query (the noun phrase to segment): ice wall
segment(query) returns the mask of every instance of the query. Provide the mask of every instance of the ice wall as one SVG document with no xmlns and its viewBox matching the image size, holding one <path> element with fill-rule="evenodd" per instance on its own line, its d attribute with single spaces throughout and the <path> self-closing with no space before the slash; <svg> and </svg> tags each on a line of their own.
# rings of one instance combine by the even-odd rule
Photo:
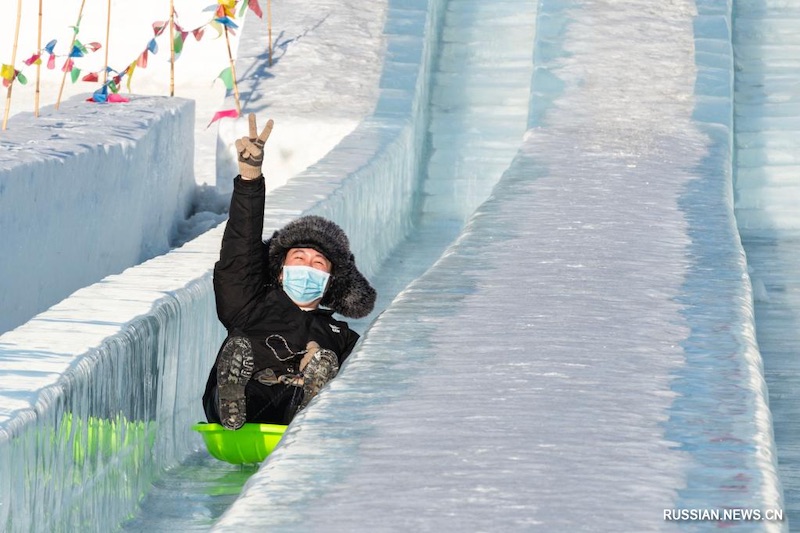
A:
<svg viewBox="0 0 800 533">
<path fill-rule="evenodd" d="M 13 329 L 81 287 L 167 251 L 177 223 L 187 216 L 194 191 L 192 130 L 186 127 L 194 121 L 194 102 L 178 98 L 132 97 L 130 103 L 110 105 L 88 104 L 83 96 L 63 102 L 58 112 L 52 106 L 42 109 L 39 119 L 27 112 L 14 116 L 0 136 L 0 299 L 0 333 Z"/>
<path fill-rule="evenodd" d="M 736 67 L 734 100 L 735 138 L 734 196 L 736 217 L 754 287 L 756 330 L 767 382 L 786 511 L 790 526 L 800 523 L 800 442 L 797 431 L 798 390 L 796 378 L 800 373 L 797 348 L 800 343 L 800 277 L 797 270 L 800 251 L 800 213 L 797 208 L 800 197 L 800 55 L 800 1 L 766 1 L 739 0 L 734 3 L 733 39 Z"/>
<path fill-rule="evenodd" d="M 223 335 L 215 315 L 210 273 L 218 254 L 223 227 L 216 228 L 178 249 L 84 289 L 0 338 L 0 502 L 0 525 L 8 531 L 55 530 L 110 531 L 129 513 L 159 470 L 172 465 L 202 444 L 189 427 L 202 417 L 199 401 L 206 376 Z M 433 55 L 439 3 L 419 2 L 394 8 L 384 30 L 389 38 L 385 68 L 374 113 L 343 140 L 332 154 L 268 197 L 265 228 L 267 234 L 302 212 L 315 213 L 333 218 L 347 230 L 360 268 L 368 274 L 374 271 L 407 232 L 413 208 L 426 118 L 431 60 Z"/>
</svg>

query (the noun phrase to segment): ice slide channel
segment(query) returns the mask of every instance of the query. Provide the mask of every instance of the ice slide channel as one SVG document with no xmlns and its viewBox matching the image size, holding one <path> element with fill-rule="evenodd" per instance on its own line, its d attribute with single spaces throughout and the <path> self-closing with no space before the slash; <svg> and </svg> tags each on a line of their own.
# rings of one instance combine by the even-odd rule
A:
<svg viewBox="0 0 800 533">
<path fill-rule="evenodd" d="M 429 115 L 424 152 L 420 157 L 421 166 L 419 180 L 422 194 L 410 236 L 395 249 L 373 278 L 380 300 L 374 314 L 351 324 L 359 331 L 365 331 L 377 316 L 406 285 L 425 271 L 460 232 L 467 218 L 487 196 L 518 150 L 527 124 L 532 68 L 536 3 L 514 0 L 488 3 L 475 0 L 451 0 L 438 6 L 431 4 L 431 32 L 441 26 L 436 60 L 431 61 L 430 103 L 421 120 Z M 198 454 L 161 479 L 135 519 L 124 525 L 124 531 L 169 530 L 177 523 L 187 529 L 212 521 L 239 492 L 227 484 L 240 480 L 238 490 L 246 476 L 236 469 L 222 468 L 204 454 Z M 204 510 L 196 515 L 186 512 L 187 492 L 192 492 L 191 507 Z"/>
<path fill-rule="evenodd" d="M 798 429 L 800 362 L 797 351 L 800 344 L 800 221 L 800 47 L 800 2 L 793 0 L 759 2 L 739 0 L 734 2 L 735 104 L 735 198 L 736 216 L 754 287 L 756 332 L 763 359 L 773 421 L 779 468 L 784 490 L 785 507 L 790 525 L 800 524 L 800 433 Z"/>
</svg>

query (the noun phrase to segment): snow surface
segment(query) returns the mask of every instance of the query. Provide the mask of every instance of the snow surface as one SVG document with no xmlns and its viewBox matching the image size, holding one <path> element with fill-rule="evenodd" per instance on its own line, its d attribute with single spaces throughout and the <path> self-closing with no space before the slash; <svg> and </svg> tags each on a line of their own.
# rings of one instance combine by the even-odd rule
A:
<svg viewBox="0 0 800 533">
<path fill-rule="evenodd" d="M 786 531 L 786 522 L 681 523 L 662 520 L 664 509 L 782 508 L 782 496 L 761 362 L 754 335 L 751 287 L 733 215 L 730 8 L 726 3 L 596 1 L 579 4 L 504 0 L 488 6 L 474 0 L 390 2 L 365 18 L 385 21 L 382 32 L 364 34 L 365 91 L 342 117 L 329 110 L 332 126 L 308 153 L 332 151 L 268 195 L 266 233 L 304 212 L 326 215 L 341 223 L 351 237 L 358 264 L 383 293 L 376 314 L 354 324 L 366 337 L 339 376 L 292 425 L 283 442 L 213 529 L 222 531 L 261 527 L 277 531 L 455 530 L 636 531 L 718 528 Z M 210 274 L 223 228 L 216 227 L 178 249 L 84 289 L 0 339 L 0 523 L 11 531 L 71 529 L 108 531 L 128 515 L 154 479 L 201 445 L 188 426 L 201 417 L 198 397 L 223 332 L 214 315 Z M 106 448 L 87 451 L 87 430 L 95 424 L 111 428 Z M 304 70 L 293 63 L 319 60 L 288 48 L 277 68 Z M 313 106 L 299 107 L 297 136 L 308 139 L 303 118 L 327 115 Z M 324 89 L 350 87 L 333 79 L 361 80 L 361 67 L 329 77 Z M 518 94 L 525 81 L 502 73 L 532 70 L 528 99 Z M 469 159 L 473 151 L 497 155 L 496 163 L 474 171 L 486 158 Z M 469 218 L 470 202 L 478 203 L 499 177 L 488 201 Z M 441 233 L 459 238 L 443 255 Z M 484 87 L 479 84 L 492 64 L 500 71 Z M 317 28 L 350 17 L 319 16 Z M 457 40 L 478 45 L 459 58 Z M 501 117 L 491 90 L 503 90 Z M 313 46 L 311 29 L 294 43 Z M 318 10 L 354 9 L 355 5 L 338 3 Z M 226 139 L 218 151 L 224 167 Z M 517 53 L 536 59 L 526 66 Z M 457 205 L 456 213 L 434 207 Z M 454 182 L 445 181 L 449 164 Z"/>
</svg>

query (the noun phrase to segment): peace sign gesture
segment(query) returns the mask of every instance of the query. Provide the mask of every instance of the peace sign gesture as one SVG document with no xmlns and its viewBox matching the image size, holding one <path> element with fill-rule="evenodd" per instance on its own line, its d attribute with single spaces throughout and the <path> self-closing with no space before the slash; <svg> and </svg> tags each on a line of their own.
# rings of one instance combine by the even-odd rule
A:
<svg viewBox="0 0 800 533">
<path fill-rule="evenodd" d="M 263 152 L 264 146 L 271 133 L 274 122 L 270 118 L 261 133 L 257 135 L 257 128 L 255 115 L 251 113 L 248 117 L 249 123 L 249 136 L 238 139 L 235 144 L 238 155 L 238 161 L 240 173 L 243 179 L 250 180 L 258 178 L 262 175 Z"/>
</svg>

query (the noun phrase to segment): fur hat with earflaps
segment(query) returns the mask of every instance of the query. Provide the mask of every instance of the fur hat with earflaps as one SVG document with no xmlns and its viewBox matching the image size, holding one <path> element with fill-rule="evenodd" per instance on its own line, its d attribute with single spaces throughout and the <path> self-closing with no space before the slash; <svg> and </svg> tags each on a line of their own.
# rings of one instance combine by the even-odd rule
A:
<svg viewBox="0 0 800 533">
<path fill-rule="evenodd" d="M 342 315 L 352 318 L 362 318 L 372 311 L 376 298 L 376 292 L 366 279 L 357 269 L 354 256 L 350 250 L 348 238 L 342 229 L 333 222 L 322 217 L 309 215 L 294 220 L 278 231 L 267 241 L 269 266 L 272 282 L 279 287 L 278 279 L 286 253 L 292 248 L 312 248 L 323 254 L 333 265 L 329 286 L 320 304 Z"/>
</svg>

